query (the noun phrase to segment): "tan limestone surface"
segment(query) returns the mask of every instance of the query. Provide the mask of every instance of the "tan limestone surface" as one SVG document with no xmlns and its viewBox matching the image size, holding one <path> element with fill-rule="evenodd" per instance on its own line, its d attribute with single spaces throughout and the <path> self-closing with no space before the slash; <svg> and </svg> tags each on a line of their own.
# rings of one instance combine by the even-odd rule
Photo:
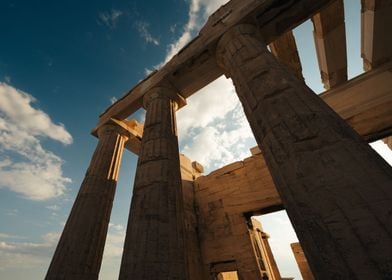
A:
<svg viewBox="0 0 392 280">
<path fill-rule="evenodd" d="M 392 227 L 384 226 L 390 224 L 390 213 L 392 209 L 392 169 L 357 133 L 319 98 L 301 81 L 297 79 L 291 71 L 287 71 L 266 48 L 257 28 L 251 25 L 239 25 L 224 35 L 218 45 L 217 52 L 219 64 L 233 80 L 238 95 L 258 144 L 262 151 L 283 203 L 303 248 L 316 279 L 388 279 L 392 274 L 392 255 L 382 248 L 392 248 Z"/>
<path fill-rule="evenodd" d="M 311 271 L 308 263 L 301 246 L 300 243 L 292 243 L 291 246 L 293 253 L 300 271 L 302 276 L 303 280 L 313 280 L 315 279 Z"/>
</svg>

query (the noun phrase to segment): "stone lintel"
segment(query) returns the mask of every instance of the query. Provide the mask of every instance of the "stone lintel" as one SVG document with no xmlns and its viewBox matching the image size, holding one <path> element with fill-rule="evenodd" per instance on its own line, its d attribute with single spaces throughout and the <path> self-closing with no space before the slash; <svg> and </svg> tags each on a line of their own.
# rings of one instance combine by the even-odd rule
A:
<svg viewBox="0 0 392 280">
<path fill-rule="evenodd" d="M 392 63 L 388 63 L 376 69 L 362 74 L 335 88 L 325 92 L 319 95 L 321 98 L 367 141 L 370 142 L 384 138 L 392 134 Z"/>
<path fill-rule="evenodd" d="M 253 22 L 256 21 L 266 42 L 270 43 L 286 32 L 292 29 L 332 2 L 334 0 L 301 0 L 293 1 L 288 4 L 278 0 L 261 1 L 247 0 L 231 0 L 215 13 L 211 15 L 207 23 L 200 32 L 198 36 L 187 45 L 164 66 L 159 70 L 154 72 L 149 76 L 138 84 L 125 95 L 109 107 L 100 115 L 99 124 L 105 123 L 109 118 L 125 119 L 142 106 L 142 100 L 145 93 L 150 89 L 162 84 L 163 81 L 169 81 L 179 92 L 185 98 L 187 98 L 223 74 L 222 70 L 217 65 L 215 59 L 215 45 L 223 34 L 229 29 L 240 22 L 249 21 Z"/>
<path fill-rule="evenodd" d="M 314 26 L 314 38 L 322 82 L 327 90 L 347 81 L 347 56 L 346 45 L 345 24 L 343 0 L 335 0 L 331 5 L 311 18 Z"/>
<path fill-rule="evenodd" d="M 183 107 L 187 104 L 185 98 L 180 95 L 177 90 L 170 86 L 158 86 L 151 89 L 147 92 L 146 93 L 143 98 L 143 106 L 146 110 L 148 106 L 148 105 L 153 99 L 161 97 L 166 97 L 175 102 L 177 106 L 176 109 L 177 110 Z"/>
<path fill-rule="evenodd" d="M 271 43 L 269 46 L 273 55 L 280 61 L 294 71 L 294 72 L 299 79 L 303 80 L 304 78 L 302 74 L 302 69 L 301 62 L 299 56 L 295 39 L 293 32 L 290 30 Z"/>
<path fill-rule="evenodd" d="M 392 71 L 392 63 L 388 63 L 375 70 L 364 73 L 345 83 L 321 94 L 320 97 L 340 115 L 344 119 L 361 135 L 369 142 L 381 139 L 388 136 L 392 133 Z M 140 151 L 140 144 L 143 132 L 143 125 L 133 119 L 128 121 L 126 120 L 120 121 L 112 118 L 109 122 L 116 124 L 125 129 L 129 135 L 129 139 L 125 144 L 125 148 L 138 155 Z M 257 146 L 250 149 L 252 156 L 262 152 Z M 99 126 L 91 132 L 96 138 Z"/>
<path fill-rule="evenodd" d="M 390 28 L 392 25 L 392 2 L 389 0 L 362 0 L 361 19 L 361 55 L 363 59 L 363 65 L 365 72 L 378 67 L 392 59 L 392 38 L 390 35 Z"/>
<path fill-rule="evenodd" d="M 138 155 L 140 152 L 141 140 L 143 133 L 144 126 L 136 121 L 135 119 L 127 120 L 122 120 L 122 121 L 111 118 L 106 124 L 113 125 L 116 126 L 120 134 L 124 135 L 128 138 L 125 144 L 125 148 Z M 98 133 L 99 129 L 105 125 L 104 123 L 92 130 L 91 134 L 99 139 Z"/>
</svg>

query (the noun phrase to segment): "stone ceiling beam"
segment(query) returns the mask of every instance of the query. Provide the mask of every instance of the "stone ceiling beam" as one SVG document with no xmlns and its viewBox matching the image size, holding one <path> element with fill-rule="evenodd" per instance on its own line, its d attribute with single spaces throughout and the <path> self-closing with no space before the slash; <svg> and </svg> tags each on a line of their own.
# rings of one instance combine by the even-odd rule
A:
<svg viewBox="0 0 392 280">
<path fill-rule="evenodd" d="M 114 119 L 110 119 L 110 121 L 109 122 L 121 127 L 128 132 L 128 137 L 126 142 L 125 143 L 125 148 L 130 151 L 137 155 L 140 154 L 142 134 L 143 136 L 144 125 L 143 125 L 139 123 L 134 119 L 130 120 L 125 120 L 121 121 Z M 98 138 L 98 128 L 96 128 L 90 133 L 94 136 Z"/>
<path fill-rule="evenodd" d="M 377 140 L 392 134 L 392 63 L 388 63 L 379 68 L 363 74 L 333 89 L 321 94 L 320 97 L 357 131 L 365 140 L 369 142 Z"/>
<path fill-rule="evenodd" d="M 141 107 L 143 95 L 150 89 L 158 85 L 162 86 L 162 82 L 168 83 L 178 91 L 185 99 L 223 74 L 216 64 L 215 57 L 215 48 L 218 41 L 223 34 L 233 26 L 242 23 L 252 23 L 258 26 L 267 43 L 272 42 L 281 35 L 297 26 L 314 14 L 333 2 L 333 0 L 288 0 L 284 1 L 274 0 L 259 1 L 255 0 L 232 0 L 212 14 L 206 24 L 195 38 L 158 71 L 153 72 L 100 115 L 98 126 L 113 118 L 118 119 L 125 119 Z"/>
<path fill-rule="evenodd" d="M 321 94 L 320 97 L 340 115 L 344 119 L 361 135 L 369 142 L 377 140 L 392 134 L 392 62 L 378 69 L 367 72 L 357 77 L 342 85 Z M 138 155 L 140 150 L 140 144 L 143 132 L 143 125 L 134 120 L 126 121 L 128 129 L 133 136 L 125 143 L 125 148 Z M 392 146 L 392 140 L 389 140 L 388 144 Z M 93 130 L 93 135 L 97 135 Z"/>
<path fill-rule="evenodd" d="M 325 89 L 329 89 L 334 87 L 347 81 L 347 56 L 346 43 L 345 24 L 343 0 L 335 0 L 331 5 L 314 16 L 312 18 L 314 29 L 314 38 L 321 77 Z"/>
<path fill-rule="evenodd" d="M 387 137 L 383 139 L 384 143 L 388 145 L 388 146 L 392 151 L 392 136 L 388 136 L 390 137 Z"/>
<path fill-rule="evenodd" d="M 392 1 L 388 0 L 362 0 L 361 21 L 361 55 L 363 59 L 364 69 L 366 71 L 373 69 L 384 63 L 390 61 L 392 57 L 392 36 L 390 36 L 392 24 Z"/>
<path fill-rule="evenodd" d="M 279 61 L 291 68 L 299 79 L 303 80 L 301 61 L 299 56 L 295 39 L 293 32 L 290 30 L 271 43 L 269 46 L 271 51 L 274 56 L 278 58 Z"/>
</svg>

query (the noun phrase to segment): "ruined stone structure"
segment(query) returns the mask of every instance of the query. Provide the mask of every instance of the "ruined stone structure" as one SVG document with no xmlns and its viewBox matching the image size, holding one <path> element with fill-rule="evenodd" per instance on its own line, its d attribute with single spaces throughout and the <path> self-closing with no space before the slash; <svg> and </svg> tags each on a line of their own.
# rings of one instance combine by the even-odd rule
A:
<svg viewBox="0 0 392 280">
<path fill-rule="evenodd" d="M 99 138 L 98 145 L 50 265 L 46 279 L 97 279 L 99 272 L 123 147 L 139 155 L 119 279 L 185 279 L 190 280 L 229 279 L 282 279 L 268 243 L 268 235 L 252 216 L 286 209 L 301 244 L 291 246 L 304 279 L 392 279 L 392 223 L 392 169 L 366 142 L 382 139 L 391 146 L 392 120 L 392 2 L 388 0 L 362 0 L 361 42 L 365 73 L 347 81 L 347 58 L 343 4 L 342 0 L 299 0 L 293 1 L 263 0 L 232 0 L 211 15 L 197 37 L 159 70 L 148 76 L 102 114 L 93 134 Z M 179 154 L 175 114 L 185 104 L 187 98 L 223 74 L 231 78 L 258 145 L 252 152 L 252 156 L 205 175 L 201 165 Z M 302 76 L 301 66 L 292 29 L 310 18 L 314 26 L 314 37 L 321 77 L 326 91 L 318 96 L 307 87 Z M 145 126 L 127 118 L 142 106 L 147 110 Z"/>
<path fill-rule="evenodd" d="M 308 263 L 301 246 L 299 243 L 292 243 L 291 246 L 293 252 L 297 263 L 301 273 L 303 280 L 314 280 L 314 277 L 309 267 Z"/>
</svg>

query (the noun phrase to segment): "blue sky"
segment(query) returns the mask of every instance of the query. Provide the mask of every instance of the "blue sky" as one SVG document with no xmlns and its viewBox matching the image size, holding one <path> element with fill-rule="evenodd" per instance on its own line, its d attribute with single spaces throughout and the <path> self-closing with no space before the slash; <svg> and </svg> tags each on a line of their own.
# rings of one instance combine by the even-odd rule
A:
<svg viewBox="0 0 392 280">
<path fill-rule="evenodd" d="M 164 63 L 194 36 L 205 21 L 208 15 L 226 1 L 222 0 L 116 1 L 45 1 L 1 0 L 0 5 L 0 193 L 0 279 L 9 279 L 42 279 L 50 262 L 50 258 L 67 217 L 97 142 L 89 133 L 103 110 L 132 87 L 150 71 Z M 178 121 L 181 151 L 194 160 L 201 162 L 208 172 L 226 164 L 250 156 L 248 149 L 256 144 L 239 104 L 230 80 L 220 78 L 189 99 L 188 105 L 178 112 Z M 117 277 L 137 157 L 126 151 L 123 160 L 100 279 L 113 279 Z M 271 238 L 283 276 L 298 276 L 298 270 L 287 260 L 292 256 L 287 245 L 295 236 L 284 213 L 262 219 L 265 230 L 271 233 Z M 322 91 L 312 36 L 312 25 L 309 21 L 295 30 L 306 81 L 317 93 Z M 347 39 L 349 52 L 349 76 L 353 77 L 363 72 L 359 49 L 360 1 L 346 0 Z M 144 116 L 141 110 L 132 116 L 142 121 Z M 378 142 L 380 149 L 387 150 Z"/>
</svg>

